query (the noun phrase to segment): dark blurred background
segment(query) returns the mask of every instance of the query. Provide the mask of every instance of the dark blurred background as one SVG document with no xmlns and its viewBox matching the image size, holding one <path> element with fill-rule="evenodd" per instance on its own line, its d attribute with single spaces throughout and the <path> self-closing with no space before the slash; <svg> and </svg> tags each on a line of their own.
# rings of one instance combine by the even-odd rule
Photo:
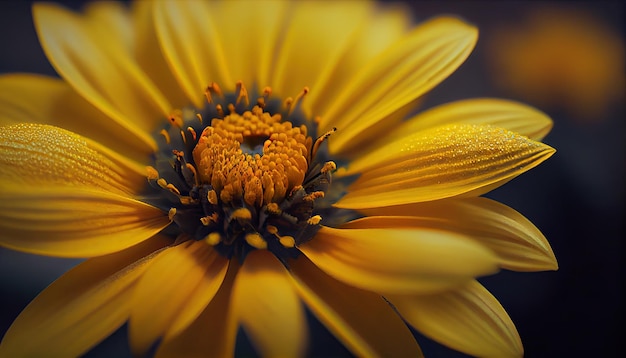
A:
<svg viewBox="0 0 626 358">
<path fill-rule="evenodd" d="M 547 162 L 487 195 L 518 210 L 539 227 L 551 243 L 560 266 L 557 272 L 524 273 L 504 272 L 481 280 L 499 299 L 516 324 L 524 344 L 527 357 L 553 357 L 576 356 L 610 357 L 618 356 L 624 320 L 623 271 L 625 131 L 624 38 L 624 6 L 619 2 L 578 1 L 574 2 L 433 1 L 405 3 L 418 21 L 441 14 L 454 14 L 478 26 L 480 30 L 479 44 L 466 63 L 453 75 L 428 95 L 424 107 L 470 97 L 498 97 L 518 100 L 540 108 L 553 118 L 555 127 L 544 141 L 558 150 Z M 25 305 L 50 282 L 74 265 L 77 261 L 39 257 L 0 249 L 0 336 Z M 0 1 L 0 72 L 32 72 L 56 75 L 39 46 L 31 20 L 29 1 Z M 342 356 L 348 353 L 316 322 L 313 331 L 314 356 Z M 128 355 L 123 328 L 87 355 L 91 357 L 120 356 Z M 420 336 L 419 341 L 428 357 L 464 357 Z M 81 1 L 62 1 L 72 8 L 80 8 Z M 251 349 L 244 343 L 239 351 L 247 355 Z"/>
</svg>

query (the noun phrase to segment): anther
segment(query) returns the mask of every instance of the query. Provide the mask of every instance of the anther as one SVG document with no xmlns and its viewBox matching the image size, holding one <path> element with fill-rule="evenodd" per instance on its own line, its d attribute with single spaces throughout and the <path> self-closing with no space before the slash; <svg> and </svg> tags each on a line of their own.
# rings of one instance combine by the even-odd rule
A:
<svg viewBox="0 0 626 358">
<path fill-rule="evenodd" d="M 182 128 L 183 124 L 182 113 L 182 111 L 177 109 L 173 111 L 172 112 L 168 119 L 170 123 L 178 128 Z"/>
<path fill-rule="evenodd" d="M 216 95 L 222 98 L 224 97 L 222 92 L 218 84 L 214 82 L 206 88 L 209 93 L 217 94 Z M 211 103 L 210 101 L 209 103 Z"/>
<path fill-rule="evenodd" d="M 199 121 L 201 126 L 203 125 L 203 118 L 201 114 L 200 113 L 196 113 L 196 117 Z"/>
<path fill-rule="evenodd" d="M 245 106 L 249 106 L 249 100 L 248 93 L 242 81 L 238 81 L 236 84 L 236 90 L 238 94 L 237 97 L 236 101 L 236 105 L 239 105 L 242 100 Z"/>
<path fill-rule="evenodd" d="M 323 198 L 325 194 L 323 191 L 316 191 L 314 192 L 313 192 L 304 196 L 303 199 L 303 200 L 308 201 L 313 201 L 319 198 Z"/>
<path fill-rule="evenodd" d="M 193 165 L 189 163 L 185 163 L 185 167 L 193 174 L 195 184 L 198 185 L 199 185 L 199 182 L 196 169 Z"/>
<path fill-rule="evenodd" d="M 219 218 L 219 215 L 216 213 L 214 213 L 208 216 L 201 217 L 200 220 L 203 225 L 206 226 L 210 225 L 212 223 L 218 222 Z"/>
<path fill-rule="evenodd" d="M 217 232 L 213 232 L 204 237 L 204 241 L 208 244 L 212 246 L 214 246 L 221 242 L 222 240 L 222 236 Z"/>
<path fill-rule="evenodd" d="M 252 215 L 249 209 L 244 208 L 240 208 L 236 210 L 231 214 L 231 220 L 236 219 L 239 223 L 251 220 L 252 216 Z"/>
<path fill-rule="evenodd" d="M 266 207 L 267 212 L 273 214 L 280 214 L 281 212 L 281 210 L 278 204 L 276 203 L 268 203 Z"/>
<path fill-rule="evenodd" d="M 169 183 L 168 183 L 165 188 L 169 190 L 173 193 L 177 195 L 178 195 L 182 194 L 180 192 L 173 184 Z"/>
<path fill-rule="evenodd" d="M 147 178 L 149 180 L 156 180 L 159 178 L 159 174 L 157 170 L 154 167 L 150 166 L 146 166 Z"/>
<path fill-rule="evenodd" d="M 189 126 L 188 128 L 187 126 L 187 131 L 191 134 L 194 141 L 198 140 L 197 139 L 197 135 L 195 129 L 193 127 Z"/>
<path fill-rule="evenodd" d="M 169 133 L 164 129 L 163 128 L 160 132 L 161 135 L 165 138 L 166 144 L 170 145 L 171 139 Z"/>
<path fill-rule="evenodd" d="M 302 91 L 298 94 L 293 102 L 290 106 L 288 113 L 290 116 L 295 109 L 302 101 L 305 96 L 305 95 L 309 93 L 309 89 L 308 87 L 304 87 Z"/>
<path fill-rule="evenodd" d="M 168 184 L 165 179 L 161 178 L 160 177 L 157 181 L 157 183 L 161 188 L 166 189 Z"/>
<path fill-rule="evenodd" d="M 293 103 L 293 99 L 292 97 L 288 97 L 284 100 L 283 105 L 283 109 L 288 112 L 290 111 L 291 106 Z"/>
<path fill-rule="evenodd" d="M 278 234 L 278 228 L 275 226 L 271 225 L 267 225 L 266 227 L 266 231 L 271 234 L 277 237 L 282 245 L 287 248 L 294 248 L 296 243 L 295 240 L 292 236 L 282 236 Z"/>
<path fill-rule="evenodd" d="M 170 208 L 168 212 L 168 217 L 171 222 L 176 214 L 176 210 L 177 212 L 176 208 Z"/>
<path fill-rule="evenodd" d="M 295 239 L 291 236 L 281 236 L 279 239 L 280 244 L 287 248 L 291 248 L 295 247 Z"/>
<path fill-rule="evenodd" d="M 209 104 L 213 103 L 213 102 L 211 94 L 210 86 L 207 86 L 204 92 L 205 96 L 206 99 Z"/>
<path fill-rule="evenodd" d="M 245 238 L 246 242 L 251 246 L 257 249 L 267 249 L 267 243 L 260 234 L 256 233 L 250 233 L 245 236 Z"/>
<path fill-rule="evenodd" d="M 323 218 L 319 215 L 317 215 L 310 217 L 307 221 L 307 223 L 310 225 L 316 225 L 320 223 L 322 219 Z"/>
<path fill-rule="evenodd" d="M 333 128 L 317 138 L 313 146 L 311 153 L 311 159 L 315 157 L 319 148 L 324 141 L 338 129 L 334 127 L 335 128 Z"/>
<path fill-rule="evenodd" d="M 217 205 L 218 203 L 218 199 L 217 194 L 215 190 L 210 190 L 207 194 L 207 199 L 209 203 L 213 205 Z"/>
<path fill-rule="evenodd" d="M 225 112 L 224 114 L 223 107 L 219 104 L 218 103 L 215 107 L 216 110 L 219 118 L 224 118 L 225 116 Z"/>
<path fill-rule="evenodd" d="M 326 174 L 327 172 L 336 170 L 337 168 L 336 164 L 332 161 L 327 161 L 329 162 L 326 162 L 320 171 L 321 174 Z"/>
</svg>

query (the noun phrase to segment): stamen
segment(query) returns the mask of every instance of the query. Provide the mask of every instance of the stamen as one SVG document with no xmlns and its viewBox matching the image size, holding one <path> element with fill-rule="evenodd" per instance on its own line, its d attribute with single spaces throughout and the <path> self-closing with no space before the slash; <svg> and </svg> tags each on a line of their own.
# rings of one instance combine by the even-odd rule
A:
<svg viewBox="0 0 626 358">
<path fill-rule="evenodd" d="M 177 211 L 176 208 L 170 208 L 168 212 L 168 217 L 170 221 L 172 221 L 174 217 L 175 216 Z"/>
<path fill-rule="evenodd" d="M 238 105 L 243 101 L 245 106 L 249 106 L 249 100 L 248 93 L 242 81 L 238 81 L 236 84 L 236 90 L 238 94 L 237 97 L 236 101 L 236 105 Z"/>
<path fill-rule="evenodd" d="M 310 225 L 317 225 L 321 222 L 322 218 L 320 215 L 315 215 L 308 219 L 307 222 Z"/>
<path fill-rule="evenodd" d="M 250 233 L 245 236 L 245 239 L 248 244 L 257 249 L 267 249 L 267 243 L 260 234 L 256 233 Z"/>
<path fill-rule="evenodd" d="M 157 181 L 157 183 L 161 188 L 166 189 L 168 184 L 165 179 L 161 178 L 160 177 Z"/>
<path fill-rule="evenodd" d="M 313 146 L 311 153 L 311 160 L 314 158 L 322 143 L 332 134 L 336 131 L 337 131 L 337 128 L 333 127 L 333 128 L 325 133 L 321 136 L 317 138 Z"/>
<path fill-rule="evenodd" d="M 291 104 L 289 108 L 288 115 L 289 116 L 293 113 L 294 109 L 301 103 L 305 96 L 305 95 L 309 93 L 309 89 L 308 87 L 304 87 L 302 91 L 296 96 L 295 100 Z"/>
<path fill-rule="evenodd" d="M 216 110 L 218 114 L 219 119 L 220 118 L 224 118 L 225 115 L 222 106 L 219 104 L 218 103 L 215 107 Z"/>
<path fill-rule="evenodd" d="M 197 186 L 201 183 L 199 183 L 197 174 L 196 169 L 192 164 L 188 163 L 186 163 L 185 166 L 192 174 L 194 179 L 195 185 Z"/>
<path fill-rule="evenodd" d="M 337 168 L 336 164 L 332 161 L 327 161 L 329 162 L 326 162 L 320 171 L 321 174 L 325 174 L 331 171 L 335 171 Z"/>
<path fill-rule="evenodd" d="M 177 110 L 172 111 L 168 119 L 171 124 L 178 128 L 182 128 L 183 126 L 183 120 L 182 111 L 177 109 Z"/>
<path fill-rule="evenodd" d="M 213 205 L 217 205 L 218 203 L 218 199 L 217 194 L 215 190 L 210 190 L 207 194 L 207 199 L 209 203 Z"/>
<path fill-rule="evenodd" d="M 181 193 L 173 184 L 169 183 L 168 183 L 165 188 L 169 190 L 175 194 L 177 195 L 181 195 Z"/>
<path fill-rule="evenodd" d="M 219 219 L 219 215 L 216 213 L 214 213 L 211 215 L 200 218 L 201 223 L 205 226 L 208 226 L 213 223 L 217 223 Z"/>
<path fill-rule="evenodd" d="M 165 138 L 166 144 L 170 145 L 171 139 L 169 133 L 169 132 L 164 129 L 163 128 L 160 132 L 161 135 Z"/>
<path fill-rule="evenodd" d="M 221 242 L 222 240 L 222 236 L 217 232 L 213 232 L 209 234 L 204 238 L 204 241 L 208 244 L 212 246 L 214 246 Z"/>
<path fill-rule="evenodd" d="M 187 126 L 187 131 L 191 134 L 194 141 L 198 140 L 197 139 L 197 136 L 194 128 L 190 126 L 188 128 Z"/>
<path fill-rule="evenodd" d="M 236 210 L 232 213 L 231 220 L 235 219 L 241 223 L 247 221 L 251 220 L 252 216 L 252 215 L 249 209 L 243 208 L 241 208 Z"/>
<path fill-rule="evenodd" d="M 148 180 L 156 180 L 159 178 L 159 174 L 157 170 L 153 167 L 151 166 L 147 166 L 146 168 L 147 176 Z"/>
<path fill-rule="evenodd" d="M 278 228 L 272 225 L 267 225 L 266 229 L 268 233 L 272 234 L 278 238 L 280 243 L 285 247 L 287 248 L 291 248 L 295 247 L 296 243 L 295 239 L 291 236 L 282 236 L 278 234 Z"/>
<path fill-rule="evenodd" d="M 210 94 L 212 93 L 216 95 L 221 98 L 224 98 L 224 96 L 220 88 L 217 83 L 213 82 L 212 84 L 208 86 L 205 92 L 205 96 L 208 93 L 207 99 L 212 98 Z M 213 102 L 209 100 L 209 104 Z"/>
<path fill-rule="evenodd" d="M 320 226 L 321 216 L 314 215 L 316 202 L 324 197 L 331 181 L 331 172 L 337 169 L 333 161 L 322 163 L 320 147 L 336 129 L 332 129 L 315 139 L 310 136 L 307 122 L 295 124 L 284 118 L 296 114 L 309 90 L 307 86 L 294 98 L 286 98 L 281 110 L 277 101 L 270 101 L 271 87 L 265 87 L 254 106 L 250 108 L 250 98 L 246 87 L 240 80 L 236 85 L 236 92 L 225 96 L 215 82 L 205 88 L 205 97 L 211 107 L 200 113 L 190 108 L 173 111 L 169 118 L 170 128 L 160 132 L 168 145 L 172 145 L 171 137 L 178 131 L 183 141 L 173 140 L 178 147 L 170 148 L 172 155 L 160 150 L 157 159 L 158 167 L 146 167 L 146 174 L 151 186 L 169 191 L 165 198 L 176 205 L 169 210 L 168 216 L 181 228 L 187 240 L 191 237 L 205 242 L 227 257 L 238 254 L 243 259 L 250 249 L 269 249 L 282 260 L 297 253 L 297 246 L 311 239 Z M 174 171 L 161 177 L 159 171 L 169 170 L 164 155 Z M 272 108 L 280 111 L 270 113 Z"/>
</svg>

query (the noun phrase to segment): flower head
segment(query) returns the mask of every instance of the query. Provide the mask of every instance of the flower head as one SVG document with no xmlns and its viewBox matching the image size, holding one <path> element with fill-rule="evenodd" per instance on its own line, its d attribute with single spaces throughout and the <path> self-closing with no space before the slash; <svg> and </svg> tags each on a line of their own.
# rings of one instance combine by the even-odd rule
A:
<svg viewBox="0 0 626 358">
<path fill-rule="evenodd" d="M 63 80 L 26 74 L 0 76 L 0 147 L 0 245 L 42 255 L 88 258 L 44 290 L 17 318 L 0 344 L 0 355 L 81 355 L 128 321 L 130 346 L 140 356 L 156 344 L 156 356 L 233 356 L 237 329 L 241 327 L 262 355 L 298 356 L 307 348 L 306 306 L 356 356 L 420 356 L 422 352 L 406 324 L 455 349 L 479 356 L 521 356 L 521 339 L 503 308 L 476 279 L 502 268 L 523 271 L 556 269 L 556 261 L 547 241 L 535 226 L 513 209 L 479 196 L 541 163 L 555 152 L 540 142 L 552 125 L 543 113 L 511 101 L 488 99 L 467 100 L 439 106 L 405 119 L 421 96 L 453 72 L 468 56 L 477 38 L 476 28 L 456 18 L 431 19 L 410 30 L 408 17 L 400 9 L 361 2 L 241 2 L 158 1 L 134 3 L 130 6 L 98 1 L 79 14 L 51 4 L 37 4 L 32 11 L 42 46 Z"/>
</svg>

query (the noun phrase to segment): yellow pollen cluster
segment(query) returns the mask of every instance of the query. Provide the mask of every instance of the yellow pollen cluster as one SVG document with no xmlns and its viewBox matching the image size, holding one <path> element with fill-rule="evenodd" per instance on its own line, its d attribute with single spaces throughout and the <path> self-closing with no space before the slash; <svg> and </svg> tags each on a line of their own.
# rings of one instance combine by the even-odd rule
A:
<svg viewBox="0 0 626 358">
<path fill-rule="evenodd" d="M 242 199 L 249 205 L 259 207 L 271 203 L 279 202 L 295 187 L 302 185 L 308 166 L 308 158 L 313 140 L 307 136 L 307 126 L 293 127 L 290 121 L 281 122 L 280 114 L 271 115 L 256 105 L 251 111 L 247 111 L 240 115 L 233 111 L 222 119 L 213 119 L 211 125 L 204 129 L 193 152 L 193 156 L 196 166 L 197 177 L 200 183 L 210 184 L 213 188 L 208 194 L 211 204 L 219 198 L 224 203 L 236 203 Z M 260 154 L 249 150 L 258 144 Z"/>
</svg>

